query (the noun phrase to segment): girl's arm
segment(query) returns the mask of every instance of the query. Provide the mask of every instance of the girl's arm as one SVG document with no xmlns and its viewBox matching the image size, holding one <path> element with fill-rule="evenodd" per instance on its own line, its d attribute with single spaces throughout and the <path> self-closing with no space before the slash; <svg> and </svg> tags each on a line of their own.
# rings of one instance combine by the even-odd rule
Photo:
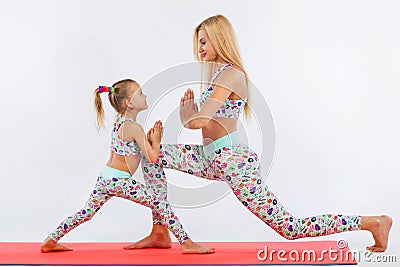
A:
<svg viewBox="0 0 400 267">
<path fill-rule="evenodd" d="M 234 92 L 239 95 L 236 89 L 246 88 L 246 79 L 242 73 L 232 68 L 228 68 L 217 77 L 218 82 L 214 84 L 212 93 L 202 107 L 199 112 L 194 101 L 194 95 L 192 90 L 186 91 L 184 96 L 181 100 L 180 107 L 181 120 L 185 128 L 192 129 L 200 129 L 206 127 L 209 122 L 220 107 L 224 104 L 233 91 Z"/>
<path fill-rule="evenodd" d="M 124 132 L 126 135 L 131 137 L 135 140 L 139 147 L 142 152 L 142 154 L 149 162 L 154 163 L 156 162 L 159 156 L 162 131 L 162 126 L 160 120 L 154 124 L 156 125 L 149 132 L 149 133 L 155 132 L 160 132 L 157 137 L 157 133 L 152 135 L 150 134 L 151 144 L 143 129 L 139 124 L 135 123 L 126 122 L 127 126 Z"/>
</svg>

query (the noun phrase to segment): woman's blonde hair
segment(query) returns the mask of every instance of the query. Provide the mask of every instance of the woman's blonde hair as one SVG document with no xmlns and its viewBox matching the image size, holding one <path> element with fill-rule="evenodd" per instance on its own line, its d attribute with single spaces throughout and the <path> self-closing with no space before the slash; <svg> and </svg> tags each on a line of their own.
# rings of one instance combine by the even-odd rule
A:
<svg viewBox="0 0 400 267">
<path fill-rule="evenodd" d="M 112 91 L 108 90 L 108 98 L 110 103 L 117 113 L 121 115 L 125 113 L 127 108 L 126 99 L 128 99 L 132 96 L 129 94 L 131 86 L 137 81 L 130 79 L 125 79 L 112 84 Z M 102 101 L 100 95 L 102 92 L 99 87 L 94 90 L 94 103 L 96 114 L 96 118 L 98 130 L 104 126 L 104 111 Z"/>
<path fill-rule="evenodd" d="M 194 29 L 194 38 L 193 42 L 194 48 L 194 53 L 196 60 L 202 62 L 201 56 L 199 53 L 199 40 L 198 33 L 201 29 L 206 31 L 210 41 L 213 46 L 215 51 L 220 58 L 225 61 L 233 64 L 239 68 L 244 74 L 248 84 L 248 76 L 243 66 L 243 65 L 233 27 L 227 18 L 222 15 L 215 15 L 204 20 Z M 216 64 L 203 64 L 203 72 L 205 69 L 205 75 L 209 83 L 210 82 L 213 74 L 219 66 Z M 249 97 L 244 109 L 245 116 L 248 120 L 250 118 Z"/>
</svg>

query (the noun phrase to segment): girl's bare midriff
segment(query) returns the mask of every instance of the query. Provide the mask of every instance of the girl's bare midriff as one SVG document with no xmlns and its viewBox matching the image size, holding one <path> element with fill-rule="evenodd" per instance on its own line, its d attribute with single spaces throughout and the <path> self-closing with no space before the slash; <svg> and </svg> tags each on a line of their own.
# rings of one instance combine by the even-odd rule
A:
<svg viewBox="0 0 400 267">
<path fill-rule="evenodd" d="M 129 156 L 125 156 L 119 155 L 111 151 L 109 160 L 108 161 L 106 165 L 109 167 L 120 170 L 128 172 L 132 174 L 135 173 L 135 172 L 139 165 L 139 163 L 141 159 L 141 155 L 139 154 Z"/>
</svg>

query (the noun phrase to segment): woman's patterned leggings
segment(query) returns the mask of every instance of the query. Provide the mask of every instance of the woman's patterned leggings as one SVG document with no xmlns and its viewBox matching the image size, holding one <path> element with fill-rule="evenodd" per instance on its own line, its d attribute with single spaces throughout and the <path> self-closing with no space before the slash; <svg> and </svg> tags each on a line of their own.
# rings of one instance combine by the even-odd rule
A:
<svg viewBox="0 0 400 267">
<path fill-rule="evenodd" d="M 109 177 L 105 177 L 100 173 L 95 186 L 83 208 L 73 215 L 62 221 L 56 229 L 50 234 L 50 238 L 57 242 L 61 238 L 70 231 L 79 225 L 91 219 L 102 206 L 106 202 L 112 197 L 117 196 L 134 202 L 152 209 L 153 213 L 157 214 L 157 218 L 172 232 L 181 244 L 187 240 L 188 236 L 178 219 L 174 214 L 169 204 L 166 200 L 150 194 L 146 191 L 144 186 L 131 177 L 129 178 Z"/>
<path fill-rule="evenodd" d="M 156 163 L 151 163 L 142 158 L 142 169 L 147 186 L 163 199 L 167 198 L 167 183 L 163 168 L 174 169 L 194 175 L 201 178 L 223 181 L 227 183 L 241 203 L 255 215 L 286 239 L 294 239 L 327 235 L 347 231 L 360 230 L 361 216 L 355 216 L 328 214 L 304 218 L 297 218 L 287 211 L 282 204 L 269 188 L 262 183 L 259 167 L 259 159 L 256 153 L 246 145 L 235 145 L 230 148 L 226 147 L 217 150 L 210 155 L 206 156 L 201 145 L 176 144 L 163 144 L 161 149 L 159 158 Z M 153 224 L 164 224 L 159 215 L 153 211 Z"/>
</svg>

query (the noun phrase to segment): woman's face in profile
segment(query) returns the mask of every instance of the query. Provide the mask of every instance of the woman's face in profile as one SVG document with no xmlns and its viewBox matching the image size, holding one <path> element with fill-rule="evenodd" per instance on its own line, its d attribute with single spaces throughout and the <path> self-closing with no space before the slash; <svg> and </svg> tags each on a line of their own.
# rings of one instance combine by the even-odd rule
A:
<svg viewBox="0 0 400 267">
<path fill-rule="evenodd" d="M 215 61 L 217 57 L 217 55 L 213 46 L 209 39 L 208 35 L 206 31 L 202 29 L 201 28 L 198 32 L 198 41 L 199 39 L 198 47 L 198 51 L 202 60 L 202 61 L 206 61 L 210 62 L 211 61 Z"/>
</svg>

